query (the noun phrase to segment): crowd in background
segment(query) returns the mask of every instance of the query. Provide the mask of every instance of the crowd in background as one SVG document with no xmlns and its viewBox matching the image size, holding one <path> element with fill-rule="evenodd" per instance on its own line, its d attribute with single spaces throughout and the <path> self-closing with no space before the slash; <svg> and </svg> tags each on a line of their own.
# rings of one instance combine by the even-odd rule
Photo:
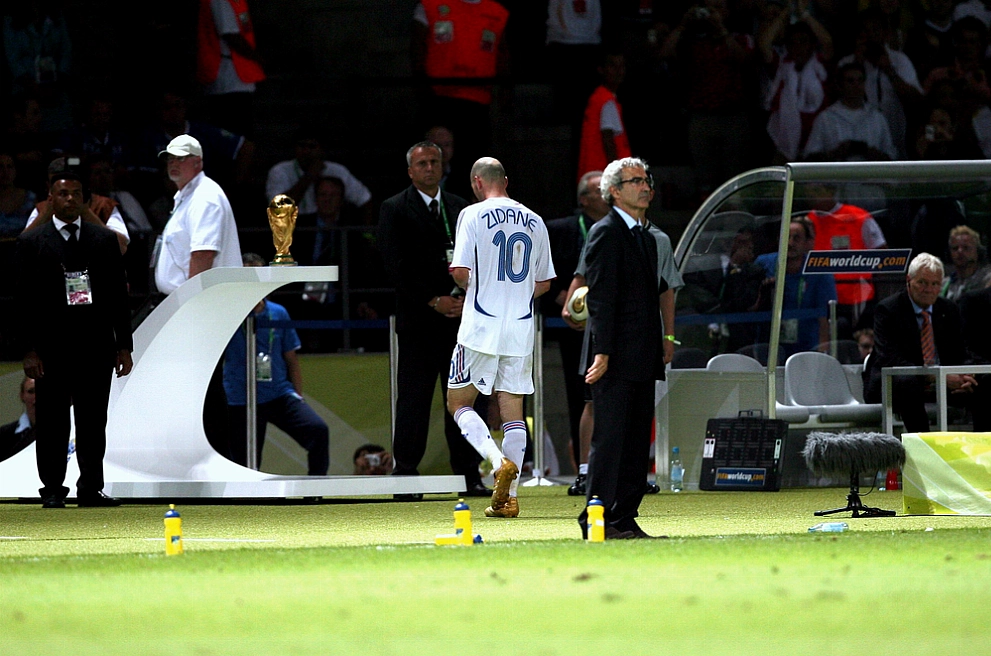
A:
<svg viewBox="0 0 991 656">
<path fill-rule="evenodd" d="M 578 127 L 582 108 L 599 80 L 603 54 L 624 54 L 626 71 L 617 93 L 632 152 L 655 165 L 691 166 L 695 171 L 696 204 L 730 176 L 753 167 L 793 160 L 967 159 L 991 156 L 991 90 L 986 73 L 991 10 L 980 0 L 622 0 L 551 0 L 545 3 L 501 1 L 508 14 L 504 55 L 497 73 L 501 87 L 518 80 L 543 82 L 554 92 L 554 121 Z M 89 190 L 114 199 L 132 238 L 127 257 L 132 293 L 148 292 L 147 265 L 152 243 L 170 216 L 174 187 L 164 174 L 157 154 L 173 136 L 189 132 L 203 143 L 205 171 L 228 191 L 241 229 L 261 227 L 260 210 L 278 166 L 301 169 L 295 180 L 344 179 L 344 189 L 330 182 L 300 211 L 311 216 L 299 223 L 317 232 L 319 214 L 332 215 L 336 225 L 371 226 L 377 213 L 377 202 L 396 191 L 351 176 L 346 163 L 327 162 L 319 151 L 329 140 L 310 125 L 296 126 L 284 139 L 296 148 L 294 160 L 257 149 L 251 132 L 266 118 L 250 105 L 255 82 L 230 89 L 203 77 L 203 63 L 163 80 L 136 113 L 126 80 L 73 65 L 82 45 L 63 2 L 36 2 L 3 11 L 3 115 L 0 134 L 0 260 L 9 261 L 9 250 L 36 202 L 46 199 L 47 164 L 57 156 L 80 156 Z M 353 245 L 369 264 L 350 282 L 378 288 L 372 230 L 355 232 Z M 254 67 L 251 78 L 261 82 L 265 48 L 259 46 L 255 62 L 252 47 L 230 41 L 227 57 Z M 410 2 L 413 79 L 417 76 L 416 47 L 424 15 Z M 296 258 L 310 264 L 323 241 L 311 235 Z M 920 246 L 948 258 L 944 232 Z M 198 26 L 172 24 L 178 43 Z M 10 275 L 3 275 L 0 296 L 9 296 Z M 382 315 L 366 304 L 362 318 Z M 914 237 L 889 236 L 889 246 Z M 472 162 L 471 152 L 460 156 L 462 167 Z M 461 133 L 465 148 L 477 135 Z M 661 192 L 656 205 L 671 201 Z M 200 11 L 199 24 L 211 19 Z"/>
</svg>

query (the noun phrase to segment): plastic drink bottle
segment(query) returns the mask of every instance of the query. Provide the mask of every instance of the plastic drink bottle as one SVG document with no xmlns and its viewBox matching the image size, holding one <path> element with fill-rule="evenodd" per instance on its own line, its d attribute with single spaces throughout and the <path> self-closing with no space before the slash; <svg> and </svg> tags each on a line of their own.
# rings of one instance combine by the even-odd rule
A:
<svg viewBox="0 0 991 656">
<path fill-rule="evenodd" d="M 605 541 L 604 503 L 595 495 L 587 505 L 587 518 L 588 530 L 587 537 L 589 542 L 601 542 Z"/>
<path fill-rule="evenodd" d="M 471 512 L 469 507 L 462 498 L 459 501 L 456 505 L 454 511 L 454 518 L 455 532 L 461 539 L 462 544 L 471 545 L 473 540 Z"/>
<path fill-rule="evenodd" d="M 670 466 L 670 486 L 672 492 L 679 492 L 683 490 L 684 469 L 680 457 L 680 451 L 678 446 L 672 447 L 672 458 Z"/>
<path fill-rule="evenodd" d="M 164 520 L 165 532 L 165 550 L 167 555 L 175 555 L 183 553 L 182 533 L 182 520 L 179 512 L 175 510 L 174 504 L 170 504 L 170 508 L 165 514 Z"/>
</svg>

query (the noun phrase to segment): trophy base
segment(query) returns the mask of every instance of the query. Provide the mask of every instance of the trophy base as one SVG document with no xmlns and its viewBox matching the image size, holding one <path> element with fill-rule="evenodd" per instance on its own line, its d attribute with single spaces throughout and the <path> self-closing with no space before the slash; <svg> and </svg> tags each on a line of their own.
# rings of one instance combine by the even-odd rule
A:
<svg viewBox="0 0 991 656">
<path fill-rule="evenodd" d="M 289 254 L 283 255 L 279 255 L 277 254 L 274 260 L 270 262 L 270 266 L 298 266 L 298 263 Z"/>
</svg>

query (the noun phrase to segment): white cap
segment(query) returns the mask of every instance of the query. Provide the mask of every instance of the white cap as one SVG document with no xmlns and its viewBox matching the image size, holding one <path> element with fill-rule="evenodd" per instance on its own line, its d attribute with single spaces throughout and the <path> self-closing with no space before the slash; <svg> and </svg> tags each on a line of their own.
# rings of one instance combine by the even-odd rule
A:
<svg viewBox="0 0 991 656">
<path fill-rule="evenodd" d="M 198 140 L 186 134 L 175 137 L 161 153 L 160 151 L 159 156 L 167 154 L 172 155 L 177 157 L 192 156 L 202 157 L 203 153 L 202 148 Z"/>
</svg>

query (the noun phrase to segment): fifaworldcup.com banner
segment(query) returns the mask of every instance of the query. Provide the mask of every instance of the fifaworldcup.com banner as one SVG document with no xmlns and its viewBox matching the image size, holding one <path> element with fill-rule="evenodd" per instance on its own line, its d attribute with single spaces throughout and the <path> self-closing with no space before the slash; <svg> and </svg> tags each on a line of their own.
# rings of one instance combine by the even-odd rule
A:
<svg viewBox="0 0 991 656">
<path fill-rule="evenodd" d="M 850 250 L 812 251 L 808 253 L 803 270 L 804 274 L 886 273 L 903 273 L 907 270 L 911 249 L 887 249 L 883 250 Z"/>
</svg>

